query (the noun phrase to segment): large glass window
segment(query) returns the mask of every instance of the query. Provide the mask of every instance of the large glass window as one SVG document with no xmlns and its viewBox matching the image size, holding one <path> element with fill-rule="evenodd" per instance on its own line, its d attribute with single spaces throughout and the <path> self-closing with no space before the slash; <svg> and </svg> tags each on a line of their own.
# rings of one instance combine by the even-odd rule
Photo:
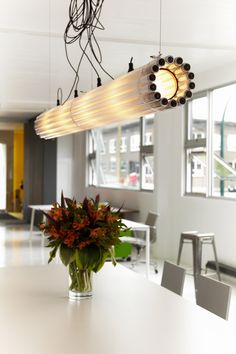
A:
<svg viewBox="0 0 236 354">
<path fill-rule="evenodd" d="M 89 162 L 89 184 L 99 186 L 115 188 L 142 189 L 152 190 L 154 188 L 153 137 L 153 116 L 148 116 L 143 118 L 126 122 L 121 125 L 111 125 L 90 131 L 88 136 L 89 142 L 88 146 L 89 150 L 88 158 Z"/>
<path fill-rule="evenodd" d="M 235 198 L 236 196 L 233 192 L 236 192 L 236 171 L 235 167 L 236 157 L 236 108 L 234 102 L 234 98 L 236 94 L 236 84 L 232 84 L 224 87 L 213 89 L 197 97 L 188 103 L 188 121 L 185 147 L 186 151 L 186 193 L 203 194 L 209 196 L 213 196 Z"/>
</svg>

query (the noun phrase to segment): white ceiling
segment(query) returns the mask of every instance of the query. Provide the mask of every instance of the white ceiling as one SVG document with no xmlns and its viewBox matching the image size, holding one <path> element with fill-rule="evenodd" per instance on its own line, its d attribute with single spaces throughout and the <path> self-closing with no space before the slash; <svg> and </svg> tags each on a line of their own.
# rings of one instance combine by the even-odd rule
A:
<svg viewBox="0 0 236 354">
<path fill-rule="evenodd" d="M 62 87 L 65 98 L 72 84 L 73 74 L 66 60 L 64 51 L 63 34 L 67 21 L 69 0 L 13 0 L 9 1 L 0 0 L 0 44 L 1 48 L 0 69 L 0 121 L 23 121 L 46 109 L 55 105 L 57 88 Z M 162 0 L 162 53 L 182 56 L 184 60 L 190 63 L 195 74 L 229 63 L 236 61 L 236 0 L 230 0 L 219 1 L 213 0 Z M 157 54 L 159 47 L 159 0 L 105 0 L 101 20 L 106 29 L 97 33 L 103 56 L 103 65 L 114 77 L 126 72 L 129 59 L 133 55 L 135 67 L 148 63 L 150 55 Z M 80 90 L 86 91 L 95 85 L 95 75 L 91 75 L 90 64 L 84 63 L 81 68 L 80 77 Z M 76 44 L 69 50 L 75 64 L 80 58 L 80 51 Z M 102 75 L 104 82 L 109 79 Z"/>
</svg>

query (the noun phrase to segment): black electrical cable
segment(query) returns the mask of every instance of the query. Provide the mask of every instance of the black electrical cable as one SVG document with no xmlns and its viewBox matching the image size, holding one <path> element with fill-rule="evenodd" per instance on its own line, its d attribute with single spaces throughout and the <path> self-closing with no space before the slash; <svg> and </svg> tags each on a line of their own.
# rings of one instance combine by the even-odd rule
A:
<svg viewBox="0 0 236 354">
<path fill-rule="evenodd" d="M 85 57 L 89 62 L 98 77 L 99 77 L 99 73 L 96 69 L 94 64 L 89 56 L 86 52 L 89 46 L 93 58 L 103 72 L 111 78 L 113 78 L 104 68 L 102 64 L 102 53 L 98 42 L 96 38 L 94 33 L 96 29 L 104 30 L 104 27 L 100 21 L 101 12 L 104 0 L 83 0 L 82 2 L 78 7 L 78 0 L 71 0 L 69 7 L 69 21 L 66 27 L 64 35 L 64 39 L 66 56 L 68 62 L 75 74 L 74 83 L 73 81 L 72 87 L 68 96 L 65 102 L 68 100 L 74 88 L 77 89 L 79 81 L 79 71 L 82 61 Z M 69 57 L 68 52 L 68 45 L 75 43 L 77 40 L 80 48 L 82 50 L 82 54 L 76 68 L 72 63 Z M 82 44 L 83 35 L 87 36 L 85 45 Z"/>
<path fill-rule="evenodd" d="M 130 72 L 134 70 L 133 60 L 133 58 L 132 56 L 129 63 L 128 72 Z"/>
<path fill-rule="evenodd" d="M 62 104 L 63 98 L 63 93 L 62 88 L 59 87 L 57 91 L 57 105 L 58 105 Z"/>
</svg>

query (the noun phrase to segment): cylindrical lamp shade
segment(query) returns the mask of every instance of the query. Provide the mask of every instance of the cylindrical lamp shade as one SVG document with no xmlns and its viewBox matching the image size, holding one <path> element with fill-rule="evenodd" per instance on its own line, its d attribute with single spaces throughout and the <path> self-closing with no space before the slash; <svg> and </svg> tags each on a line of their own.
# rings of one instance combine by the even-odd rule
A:
<svg viewBox="0 0 236 354">
<path fill-rule="evenodd" d="M 154 59 L 146 65 L 141 67 L 78 97 L 67 101 L 64 105 L 56 107 L 40 115 L 36 118 L 35 125 L 36 134 L 42 138 L 49 139 L 77 132 L 94 128 L 108 124 L 135 118 L 161 110 L 175 107 L 178 105 L 183 105 L 192 95 L 191 90 L 196 86 L 192 81 L 194 74 L 189 72 L 191 66 L 185 62 L 179 57 L 174 59 L 171 55 L 167 57 Z"/>
</svg>

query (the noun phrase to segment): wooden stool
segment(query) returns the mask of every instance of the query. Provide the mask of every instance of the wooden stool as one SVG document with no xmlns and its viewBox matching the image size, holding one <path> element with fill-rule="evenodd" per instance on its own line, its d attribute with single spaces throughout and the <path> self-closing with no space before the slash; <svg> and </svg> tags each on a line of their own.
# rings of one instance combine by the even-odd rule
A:
<svg viewBox="0 0 236 354">
<path fill-rule="evenodd" d="M 201 274 L 202 252 L 202 245 L 207 244 L 212 244 L 215 259 L 216 269 L 219 281 L 221 281 L 221 278 L 219 270 L 219 265 L 217 257 L 215 242 L 214 237 L 214 233 L 198 233 L 198 231 L 187 231 L 181 233 L 180 241 L 179 246 L 177 262 L 177 265 L 179 265 L 183 246 L 184 243 L 192 243 L 193 259 L 193 273 L 194 277 L 195 289 L 196 291 L 197 279 L 200 274 Z"/>
</svg>

